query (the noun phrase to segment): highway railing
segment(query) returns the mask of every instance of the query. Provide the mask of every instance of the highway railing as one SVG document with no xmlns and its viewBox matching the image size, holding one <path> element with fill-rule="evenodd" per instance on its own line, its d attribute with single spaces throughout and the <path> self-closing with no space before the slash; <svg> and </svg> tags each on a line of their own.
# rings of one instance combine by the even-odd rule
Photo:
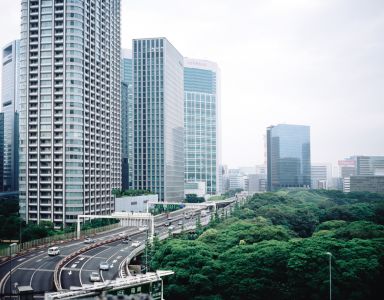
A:
<svg viewBox="0 0 384 300">
<path fill-rule="evenodd" d="M 40 239 L 30 241 L 15 245 L 12 249 L 12 254 L 21 254 L 26 251 L 48 246 L 76 239 L 76 232 L 70 232 L 63 234 L 55 235 L 47 237 Z M 101 227 L 84 230 L 80 231 L 82 236 L 89 235 L 93 235 L 98 233 L 115 229 L 119 227 L 119 223 L 113 224 Z M 5 248 L 0 250 L 0 262 L 3 256 L 6 260 L 9 255 L 9 248 Z"/>
</svg>

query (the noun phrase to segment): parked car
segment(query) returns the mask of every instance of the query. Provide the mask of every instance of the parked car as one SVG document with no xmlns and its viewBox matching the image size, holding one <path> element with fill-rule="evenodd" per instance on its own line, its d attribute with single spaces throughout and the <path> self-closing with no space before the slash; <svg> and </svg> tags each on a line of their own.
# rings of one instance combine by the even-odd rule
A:
<svg viewBox="0 0 384 300">
<path fill-rule="evenodd" d="M 179 220 L 178 223 L 178 225 L 182 226 L 183 225 L 183 221 L 181 220 Z"/>
<path fill-rule="evenodd" d="M 60 252 L 59 248 L 55 246 L 56 247 L 52 247 L 48 248 L 48 255 L 51 256 L 55 256 L 60 254 Z"/>
<path fill-rule="evenodd" d="M 101 270 L 108 271 L 110 267 L 108 262 L 101 262 L 99 266 L 100 271 Z"/>
<path fill-rule="evenodd" d="M 141 243 L 138 241 L 134 241 L 131 246 L 136 248 L 136 247 L 140 246 Z"/>
<path fill-rule="evenodd" d="M 90 274 L 90 278 L 89 278 L 91 282 L 94 282 L 101 281 L 101 278 L 99 273 L 97 272 L 93 272 Z"/>
<path fill-rule="evenodd" d="M 86 244 L 90 244 L 95 242 L 95 240 L 91 238 L 88 237 L 84 239 L 84 243 Z"/>
</svg>

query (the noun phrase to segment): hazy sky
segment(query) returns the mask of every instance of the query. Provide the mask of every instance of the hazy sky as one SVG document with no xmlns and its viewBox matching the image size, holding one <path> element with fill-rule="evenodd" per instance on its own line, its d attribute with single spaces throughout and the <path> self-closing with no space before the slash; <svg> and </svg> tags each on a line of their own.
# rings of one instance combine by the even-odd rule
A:
<svg viewBox="0 0 384 300">
<path fill-rule="evenodd" d="M 231 167 L 252 165 L 263 162 L 264 145 L 263 136 L 268 125 L 283 123 L 311 125 L 312 162 L 333 162 L 353 154 L 384 155 L 384 0 L 161 0 L 122 0 L 122 47 L 131 48 L 131 38 L 137 38 L 165 36 L 185 56 L 216 61 L 221 68 L 222 82 L 222 142 L 223 162 Z M 19 0 L 0 0 L 0 46 L 19 37 Z"/>
</svg>

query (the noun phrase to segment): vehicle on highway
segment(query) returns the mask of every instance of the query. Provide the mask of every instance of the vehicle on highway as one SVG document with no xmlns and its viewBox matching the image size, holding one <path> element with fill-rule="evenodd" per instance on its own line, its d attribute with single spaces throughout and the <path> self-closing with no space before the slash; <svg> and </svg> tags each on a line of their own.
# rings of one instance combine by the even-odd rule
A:
<svg viewBox="0 0 384 300">
<path fill-rule="evenodd" d="M 90 244 L 95 242 L 95 240 L 91 238 L 88 237 L 84 239 L 84 243 L 86 244 Z"/>
<path fill-rule="evenodd" d="M 99 273 L 97 272 L 93 272 L 90 274 L 90 278 L 89 278 L 91 282 L 94 282 L 101 281 L 101 278 Z"/>
<path fill-rule="evenodd" d="M 126 244 L 130 243 L 131 239 L 130 237 L 125 237 L 127 238 L 123 239 L 122 243 L 125 244 Z"/>
<path fill-rule="evenodd" d="M 186 213 L 185 216 L 186 219 L 188 219 L 192 216 L 190 214 Z"/>
<path fill-rule="evenodd" d="M 136 248 L 136 247 L 140 246 L 141 243 L 138 241 L 134 241 L 131 245 L 131 246 Z"/>
<path fill-rule="evenodd" d="M 148 227 L 146 226 L 142 226 L 144 227 L 139 227 L 139 231 L 143 231 L 148 230 Z"/>
<path fill-rule="evenodd" d="M 164 223 L 164 226 L 170 226 L 172 224 L 170 223 L 172 222 L 168 221 Z"/>
<path fill-rule="evenodd" d="M 207 216 L 207 211 L 203 210 L 202 212 L 201 210 L 201 217 L 203 217 Z"/>
<path fill-rule="evenodd" d="M 123 232 L 121 232 L 117 235 L 120 237 L 124 237 L 125 235 L 125 233 Z"/>
<path fill-rule="evenodd" d="M 100 271 L 101 270 L 108 271 L 110 267 L 109 263 L 107 262 L 101 262 L 99 266 Z"/>
<path fill-rule="evenodd" d="M 168 229 L 169 230 L 171 231 L 174 230 L 174 226 L 169 226 Z"/>
<path fill-rule="evenodd" d="M 48 248 L 48 255 L 51 256 L 55 256 L 60 254 L 60 252 L 59 248 L 55 246 L 56 247 L 52 247 Z"/>
<path fill-rule="evenodd" d="M 178 225 L 182 226 L 183 225 L 183 221 L 181 220 L 179 220 L 178 223 Z"/>
<path fill-rule="evenodd" d="M 167 214 L 167 220 L 172 220 L 172 216 L 169 214 Z"/>
</svg>

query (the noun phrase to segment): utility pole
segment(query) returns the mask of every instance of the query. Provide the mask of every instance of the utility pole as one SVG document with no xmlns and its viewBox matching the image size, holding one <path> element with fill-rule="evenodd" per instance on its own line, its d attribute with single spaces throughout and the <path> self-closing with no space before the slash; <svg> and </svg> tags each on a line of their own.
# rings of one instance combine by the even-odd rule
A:
<svg viewBox="0 0 384 300">
<path fill-rule="evenodd" d="M 326 252 L 326 255 L 330 256 L 329 257 L 329 300 L 332 300 L 332 270 L 331 266 L 332 260 L 332 253 L 330 252 Z"/>
</svg>

